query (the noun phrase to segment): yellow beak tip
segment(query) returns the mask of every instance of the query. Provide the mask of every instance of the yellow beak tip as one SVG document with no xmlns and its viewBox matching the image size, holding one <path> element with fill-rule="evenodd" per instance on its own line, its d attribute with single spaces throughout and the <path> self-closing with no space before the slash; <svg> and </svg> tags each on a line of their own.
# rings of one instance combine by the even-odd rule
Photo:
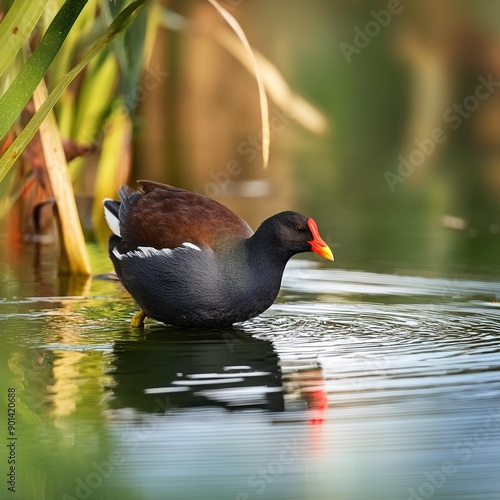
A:
<svg viewBox="0 0 500 500">
<path fill-rule="evenodd" d="M 334 257 L 333 253 L 329 247 L 327 246 L 320 246 L 322 247 L 317 247 L 313 249 L 317 254 L 324 258 L 328 260 L 334 261 Z"/>
</svg>

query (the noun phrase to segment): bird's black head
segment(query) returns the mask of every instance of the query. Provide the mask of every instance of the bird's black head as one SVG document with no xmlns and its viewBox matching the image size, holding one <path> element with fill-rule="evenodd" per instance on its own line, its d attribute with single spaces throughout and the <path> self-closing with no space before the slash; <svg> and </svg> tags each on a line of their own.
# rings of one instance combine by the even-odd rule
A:
<svg viewBox="0 0 500 500">
<path fill-rule="evenodd" d="M 284 211 L 265 220 L 257 231 L 255 235 L 267 240 L 266 246 L 268 251 L 278 254 L 283 254 L 288 256 L 288 258 L 298 253 L 312 251 L 329 260 L 333 260 L 333 254 L 328 246 L 321 237 L 316 224 L 314 220 L 296 212 L 290 211 Z"/>
</svg>

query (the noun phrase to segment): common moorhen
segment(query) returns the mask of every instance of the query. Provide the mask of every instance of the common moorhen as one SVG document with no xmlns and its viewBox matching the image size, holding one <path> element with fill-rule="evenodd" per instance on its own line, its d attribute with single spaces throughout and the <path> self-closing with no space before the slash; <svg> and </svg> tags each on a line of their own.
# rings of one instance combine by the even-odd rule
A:
<svg viewBox="0 0 500 500">
<path fill-rule="evenodd" d="M 278 295 L 285 266 L 290 258 L 297 253 L 312 251 L 327 259 L 333 260 L 333 254 L 321 237 L 313 219 L 292 211 L 285 211 L 266 219 L 254 233 L 245 221 L 221 204 L 202 195 L 151 181 L 139 181 L 139 192 L 124 185 L 119 192 L 121 203 L 110 199 L 104 199 L 105 217 L 113 233 L 109 240 L 109 254 L 120 281 L 142 309 L 132 322 L 137 327 L 147 316 L 169 324 L 184 326 L 223 327 L 255 317 L 269 308 Z"/>
</svg>

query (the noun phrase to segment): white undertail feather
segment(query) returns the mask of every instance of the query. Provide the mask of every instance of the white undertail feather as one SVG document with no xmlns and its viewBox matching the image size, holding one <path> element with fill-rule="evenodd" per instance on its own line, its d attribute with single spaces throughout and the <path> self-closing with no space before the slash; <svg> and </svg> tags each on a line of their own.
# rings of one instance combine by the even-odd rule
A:
<svg viewBox="0 0 500 500">
<path fill-rule="evenodd" d="M 105 204 L 104 205 L 104 213 L 106 221 L 109 227 L 113 233 L 117 236 L 121 237 L 120 227 L 120 223 L 118 218 L 107 208 Z M 104 204 L 107 201 L 113 201 L 108 198 L 104 200 Z"/>
</svg>

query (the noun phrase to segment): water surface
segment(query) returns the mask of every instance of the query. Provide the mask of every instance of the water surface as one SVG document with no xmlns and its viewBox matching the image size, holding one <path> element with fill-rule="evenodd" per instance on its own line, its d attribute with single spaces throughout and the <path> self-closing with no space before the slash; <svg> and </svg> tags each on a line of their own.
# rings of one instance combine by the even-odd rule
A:
<svg viewBox="0 0 500 500">
<path fill-rule="evenodd" d="M 17 478 L 16 498 L 2 486 L 0 498 L 45 499 L 274 499 L 496 499 L 500 498 L 500 322 L 500 282 L 422 277 L 344 270 L 313 260 L 294 259 L 288 267 L 279 301 L 268 312 L 229 331 L 184 330 L 151 322 L 142 330 L 130 330 L 128 324 L 137 307 L 116 281 L 96 279 L 89 281 L 56 279 L 50 266 L 35 268 L 11 261 L 4 265 L 0 318 L 3 344 L 1 356 L 2 386 L 16 388 Z M 109 270 L 109 263 L 100 255 L 95 267 Z M 2 474 L 8 472 L 2 459 Z"/>
</svg>

